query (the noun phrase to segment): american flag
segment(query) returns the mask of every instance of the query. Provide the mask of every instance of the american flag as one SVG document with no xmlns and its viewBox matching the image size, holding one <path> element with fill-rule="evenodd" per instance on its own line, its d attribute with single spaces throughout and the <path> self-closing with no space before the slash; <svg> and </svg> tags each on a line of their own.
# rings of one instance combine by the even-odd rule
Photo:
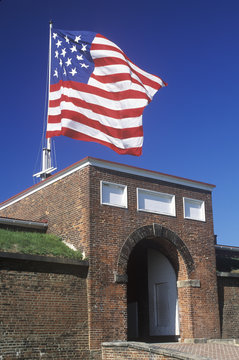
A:
<svg viewBox="0 0 239 360">
<path fill-rule="evenodd" d="M 143 140 L 142 115 L 144 108 L 152 99 L 157 90 L 166 85 L 161 78 L 144 71 L 131 62 L 120 48 L 102 35 L 96 33 L 83 31 L 66 31 L 53 29 L 51 37 L 51 62 L 48 119 L 46 138 L 62 135 L 85 141 L 93 141 L 107 146 L 120 154 L 141 155 Z"/>
</svg>

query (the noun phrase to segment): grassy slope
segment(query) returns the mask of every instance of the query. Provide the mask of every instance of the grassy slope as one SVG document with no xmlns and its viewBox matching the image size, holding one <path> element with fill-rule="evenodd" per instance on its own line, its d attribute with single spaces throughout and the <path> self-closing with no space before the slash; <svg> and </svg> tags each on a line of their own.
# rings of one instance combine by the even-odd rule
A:
<svg viewBox="0 0 239 360">
<path fill-rule="evenodd" d="M 75 251 L 69 248 L 63 243 L 61 239 L 56 236 L 52 234 L 47 234 L 28 232 L 8 231 L 10 230 L 0 229 L 0 251 L 21 253 L 28 254 L 46 255 L 51 256 L 61 257 L 75 259 L 82 259 L 82 255 L 80 251 Z"/>
</svg>

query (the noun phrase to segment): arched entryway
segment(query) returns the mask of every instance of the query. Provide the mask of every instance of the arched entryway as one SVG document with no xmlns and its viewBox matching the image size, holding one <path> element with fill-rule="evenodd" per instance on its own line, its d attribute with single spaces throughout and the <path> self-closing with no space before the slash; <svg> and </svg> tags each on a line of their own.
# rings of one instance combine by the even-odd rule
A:
<svg viewBox="0 0 239 360">
<path fill-rule="evenodd" d="M 178 263 L 172 245 L 168 244 L 162 238 L 160 245 L 158 239 L 142 239 L 134 248 L 131 253 L 128 261 L 127 274 L 128 278 L 127 289 L 127 299 L 128 331 L 128 340 L 149 341 L 176 341 L 179 335 L 178 307 L 176 282 L 177 280 L 177 271 Z M 171 252 L 171 260 L 168 259 Z M 172 264 L 173 260 L 174 266 Z"/>
<path fill-rule="evenodd" d="M 178 303 L 177 292 L 177 282 L 180 264 L 182 261 L 188 275 L 194 270 L 194 263 L 190 253 L 182 240 L 173 232 L 168 229 L 157 224 L 154 224 L 138 229 L 130 235 L 122 248 L 118 261 L 118 279 L 127 279 L 127 307 L 128 329 L 128 340 L 147 341 L 177 341 L 180 332 L 179 327 Z"/>
</svg>

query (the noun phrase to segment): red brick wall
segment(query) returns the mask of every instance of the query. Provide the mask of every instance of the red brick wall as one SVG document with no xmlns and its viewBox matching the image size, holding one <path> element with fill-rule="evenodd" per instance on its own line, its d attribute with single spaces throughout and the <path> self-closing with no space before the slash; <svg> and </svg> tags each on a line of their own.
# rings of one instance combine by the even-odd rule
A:
<svg viewBox="0 0 239 360">
<path fill-rule="evenodd" d="M 85 250 L 90 263 L 87 285 L 89 308 L 89 339 L 90 349 L 99 349 L 102 341 L 125 340 L 127 336 L 127 285 L 115 283 L 114 275 L 117 271 L 117 265 L 122 246 L 132 232 L 141 227 L 155 223 L 169 229 L 179 236 L 187 247 L 193 258 L 196 270 L 190 274 L 190 279 L 197 279 L 201 281 L 201 288 L 179 288 L 180 333 L 181 339 L 194 337 L 198 338 L 205 337 L 212 338 L 219 337 L 219 317 L 218 312 L 213 223 L 211 193 L 206 191 L 121 173 L 91 166 L 74 173 L 16 203 L 0 212 L 0 216 L 4 216 L 35 220 L 47 219 L 49 223 L 49 232 L 54 232 L 61 235 L 80 249 Z M 176 217 L 168 216 L 137 211 L 136 188 L 138 187 L 176 195 Z M 100 180 L 128 185 L 128 205 L 127 209 L 100 204 Z M 205 200 L 206 222 L 184 219 L 183 212 L 183 197 Z M 175 248 L 175 256 L 179 264 L 178 274 L 178 280 L 187 280 L 189 275 L 186 270 L 186 265 L 182 257 Z"/>
<path fill-rule="evenodd" d="M 219 304 L 220 314 L 221 328 L 221 332 L 222 338 L 239 338 L 239 277 L 221 277 L 221 275 L 218 279 L 218 286 Z"/>
<path fill-rule="evenodd" d="M 1 359 L 7 360 L 20 359 L 80 359 L 84 360 L 88 359 L 88 328 L 86 280 L 73 273 L 72 275 L 68 265 L 63 273 L 51 272 L 44 271 L 45 263 L 34 265 L 33 261 L 30 266 L 34 267 L 34 271 L 29 271 L 26 262 L 17 261 L 17 263 L 10 259 L 1 259 L 0 264 L 0 315 L 1 322 L 0 331 L 0 351 Z"/>
</svg>

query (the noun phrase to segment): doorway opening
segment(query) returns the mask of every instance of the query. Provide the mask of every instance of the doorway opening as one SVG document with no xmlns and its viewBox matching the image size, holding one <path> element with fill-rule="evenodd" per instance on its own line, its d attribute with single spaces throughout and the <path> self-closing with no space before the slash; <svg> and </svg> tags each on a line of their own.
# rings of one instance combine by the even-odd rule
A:
<svg viewBox="0 0 239 360">
<path fill-rule="evenodd" d="M 178 265 L 176 248 L 163 239 L 147 239 L 142 240 L 135 246 L 130 255 L 127 270 L 128 279 L 127 290 L 128 334 L 128 340 L 153 342 L 178 341 L 179 335 L 179 328 L 178 305 L 176 281 Z"/>
</svg>

